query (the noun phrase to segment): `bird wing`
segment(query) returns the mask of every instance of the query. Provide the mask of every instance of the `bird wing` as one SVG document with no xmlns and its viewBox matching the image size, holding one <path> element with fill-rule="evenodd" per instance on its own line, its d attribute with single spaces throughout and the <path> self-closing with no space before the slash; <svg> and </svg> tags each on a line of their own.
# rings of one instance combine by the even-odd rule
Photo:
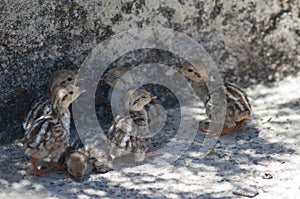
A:
<svg viewBox="0 0 300 199">
<path fill-rule="evenodd" d="M 30 127 L 34 122 L 35 121 L 42 116 L 48 114 L 50 111 L 50 99 L 46 98 L 47 97 L 43 97 L 38 99 L 34 102 L 34 104 L 30 110 L 27 114 L 25 120 L 24 118 L 23 126 L 24 130 L 26 130 L 30 128 Z"/>
</svg>

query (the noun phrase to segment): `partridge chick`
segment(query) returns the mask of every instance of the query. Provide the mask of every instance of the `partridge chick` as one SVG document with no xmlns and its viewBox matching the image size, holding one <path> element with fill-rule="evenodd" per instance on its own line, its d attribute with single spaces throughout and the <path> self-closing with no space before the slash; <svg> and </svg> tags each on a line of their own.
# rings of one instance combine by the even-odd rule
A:
<svg viewBox="0 0 300 199">
<path fill-rule="evenodd" d="M 25 130 L 29 129 L 33 122 L 40 117 L 50 112 L 50 107 L 51 95 L 56 87 L 70 84 L 74 84 L 75 78 L 76 80 L 76 75 L 73 71 L 67 70 L 56 70 L 52 75 L 50 79 L 47 91 L 48 92 L 48 96 L 41 97 L 36 100 L 33 105 L 29 112 L 27 114 L 23 124 L 24 131 Z"/>
<path fill-rule="evenodd" d="M 224 85 L 227 105 L 225 122 L 221 135 L 227 134 L 229 132 L 244 121 L 249 118 L 252 111 L 251 106 L 246 93 L 242 89 L 235 85 L 229 82 L 225 82 Z M 192 85 L 196 93 L 204 103 L 206 109 L 206 113 L 211 120 L 211 113 L 212 103 L 209 91 L 205 81 L 205 79 L 209 76 L 207 68 L 204 68 L 204 73 L 202 77 L 191 64 L 187 62 L 184 62 L 182 67 L 177 69 L 184 75 L 192 80 Z M 203 130 L 207 132 L 209 130 Z"/>
<path fill-rule="evenodd" d="M 66 166 L 68 173 L 74 177 L 75 179 L 75 181 L 82 182 L 83 182 L 83 177 L 87 168 L 87 159 L 84 152 L 78 151 L 73 151 L 73 152 L 69 154 L 66 158 Z"/>
<path fill-rule="evenodd" d="M 109 91 L 108 99 L 111 100 L 111 96 L 113 89 L 117 89 L 117 93 L 119 88 L 115 88 L 118 81 L 122 81 L 120 85 L 120 87 L 127 85 L 130 87 L 129 85 L 134 85 L 134 82 L 135 78 L 133 73 L 128 69 L 124 67 L 119 67 L 111 69 L 107 73 L 106 78 L 101 79 L 112 87 Z M 157 99 L 152 99 L 149 103 L 145 105 L 145 109 L 147 113 L 149 128 L 150 132 L 156 132 L 163 128 L 164 125 L 166 120 L 166 113 L 163 107 L 162 107 Z M 126 72 L 127 74 L 126 78 L 123 79 L 121 78 Z M 121 97 L 120 95 L 116 95 L 116 97 Z"/>
<path fill-rule="evenodd" d="M 121 98 L 122 93 L 119 93 L 124 89 L 130 87 L 134 84 L 134 77 L 130 70 L 124 67 L 118 67 L 116 68 L 110 69 L 106 74 L 106 76 L 107 77 L 99 79 L 101 80 L 108 84 L 110 87 L 107 98 L 110 102 L 111 101 L 113 90 L 115 93 L 115 97 L 120 98 Z M 127 73 L 126 78 L 120 78 Z M 112 106 L 115 104 L 111 104 Z"/>
<path fill-rule="evenodd" d="M 36 159 L 49 158 L 51 162 L 57 163 L 61 153 L 64 151 L 67 146 L 69 139 L 70 117 L 70 113 L 68 108 L 71 103 L 85 91 L 80 89 L 74 85 L 68 85 L 66 86 L 60 86 L 55 89 L 51 99 L 50 112 L 40 117 L 36 120 L 33 123 L 26 131 L 23 141 L 23 147 L 25 154 L 29 156 L 34 170 L 34 175 L 43 176 L 43 175 L 38 169 L 36 165 Z"/>
<path fill-rule="evenodd" d="M 154 151 L 146 152 L 149 148 L 150 140 L 149 132 L 147 128 L 148 122 L 147 114 L 145 110 L 144 111 L 144 106 L 150 102 L 150 101 L 156 97 L 150 97 L 150 93 L 142 89 L 134 90 L 130 90 L 128 93 L 130 94 L 129 103 L 129 107 L 130 115 L 123 116 L 119 115 L 116 117 L 112 125 L 108 131 L 108 138 L 111 142 L 110 155 L 113 159 L 132 152 L 134 153 L 135 162 L 140 163 L 144 161 L 145 159 L 162 155 L 160 154 L 154 154 Z"/>
<path fill-rule="evenodd" d="M 106 74 L 106 78 L 101 78 L 101 80 L 102 80 L 108 84 L 110 86 L 114 88 L 119 80 L 123 82 L 120 83 L 124 85 L 129 85 L 134 83 L 134 77 L 130 70 L 124 67 L 119 67 L 109 70 Z M 126 79 L 121 79 L 122 76 L 128 72 L 128 75 Z"/>
<path fill-rule="evenodd" d="M 50 96 L 52 92 L 53 93 L 56 87 L 64 85 L 73 84 L 76 82 L 76 73 L 70 70 L 62 69 L 60 70 L 58 70 L 53 73 L 50 78 L 48 88 L 48 92 L 50 92 Z"/>
<path fill-rule="evenodd" d="M 63 153 L 60 156 L 58 163 L 61 164 L 74 179 L 75 181 L 79 182 L 83 182 L 83 178 L 86 170 L 87 168 L 87 157 L 85 153 L 85 149 L 80 139 L 77 139 L 77 140 L 67 147 Z"/>
<path fill-rule="evenodd" d="M 68 146 L 64 152 L 62 153 L 58 162 L 62 165 L 73 178 L 75 181 L 79 182 L 83 182 L 83 178 L 85 174 L 85 172 L 89 172 L 93 170 L 95 170 L 100 173 L 105 173 L 112 170 L 113 167 L 107 156 L 105 151 L 102 150 L 95 147 L 90 146 L 88 147 L 83 145 L 80 139 L 77 139 L 75 142 Z"/>
<path fill-rule="evenodd" d="M 103 150 L 95 147 L 91 147 L 91 146 L 87 148 L 87 150 L 88 162 L 92 164 L 92 168 L 98 172 L 99 173 L 105 173 L 110 171 L 113 170 L 113 166 L 107 155 L 107 153 Z"/>
</svg>

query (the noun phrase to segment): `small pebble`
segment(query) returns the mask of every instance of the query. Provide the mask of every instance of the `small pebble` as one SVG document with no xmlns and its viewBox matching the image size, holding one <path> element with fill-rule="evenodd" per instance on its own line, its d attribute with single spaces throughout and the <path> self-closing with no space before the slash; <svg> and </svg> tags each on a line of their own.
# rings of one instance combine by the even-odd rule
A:
<svg viewBox="0 0 300 199">
<path fill-rule="evenodd" d="M 272 179 L 274 177 L 269 173 L 264 173 L 262 177 L 264 179 Z"/>
<path fill-rule="evenodd" d="M 76 18 L 80 17 L 79 16 L 79 15 L 76 11 L 74 14 L 73 12 L 73 17 Z"/>
<path fill-rule="evenodd" d="M 238 187 L 234 190 L 232 192 L 233 194 L 242 196 L 252 198 L 258 195 L 259 193 L 256 189 L 255 187 L 250 187 L 252 186 L 247 187 L 243 186 L 245 187 Z"/>
</svg>

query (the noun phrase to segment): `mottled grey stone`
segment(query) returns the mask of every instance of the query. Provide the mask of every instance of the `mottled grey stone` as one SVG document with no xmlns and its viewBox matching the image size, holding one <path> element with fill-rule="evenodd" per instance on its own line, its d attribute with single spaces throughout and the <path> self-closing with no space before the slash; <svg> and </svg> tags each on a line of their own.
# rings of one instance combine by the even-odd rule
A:
<svg viewBox="0 0 300 199">
<path fill-rule="evenodd" d="M 269 83 L 299 71 L 299 31 L 299 1 L 281 1 L 275 0 L 264 2 L 250 0 L 242 1 L 228 1 L 222 0 L 212 1 L 183 1 L 179 0 L 151 1 L 141 0 L 127 1 L 49 1 L 26 0 L 21 2 L 13 1 L 1 1 L 0 30 L 0 92 L 0 107 L 2 116 L 0 118 L 0 142 L 4 143 L 22 137 L 23 133 L 21 126 L 22 118 L 29 109 L 34 98 L 44 93 L 46 88 L 49 76 L 53 71 L 63 68 L 77 70 L 82 62 L 96 45 L 114 35 L 131 28 L 152 26 L 173 29 L 188 35 L 205 47 L 216 63 L 225 78 L 245 87 L 255 85 L 260 82 Z M 172 54 L 156 50 L 140 50 L 124 56 L 115 61 L 111 66 L 135 66 L 142 63 L 159 62 L 173 66 L 179 63 L 180 59 Z M 167 93 L 162 88 L 153 91 Z M 169 104 L 171 100 L 163 99 L 164 103 Z"/>
</svg>

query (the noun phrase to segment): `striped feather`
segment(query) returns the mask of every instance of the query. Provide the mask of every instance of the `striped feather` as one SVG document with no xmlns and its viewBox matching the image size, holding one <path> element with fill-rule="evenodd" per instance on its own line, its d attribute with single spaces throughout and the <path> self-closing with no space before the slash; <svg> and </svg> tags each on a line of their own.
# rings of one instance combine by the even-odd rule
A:
<svg viewBox="0 0 300 199">
<path fill-rule="evenodd" d="M 141 153 L 145 154 L 148 149 L 151 140 L 147 137 L 148 138 L 140 137 L 143 133 L 142 132 L 140 136 L 140 127 L 135 123 L 139 123 L 129 116 L 125 117 L 117 116 L 113 124 L 110 128 L 108 132 L 108 138 L 112 144 L 111 153 L 112 156 L 120 156 L 127 153 L 131 152 L 136 153 Z M 140 118 L 137 120 L 145 120 Z M 145 131 L 145 128 L 141 129 Z"/>
<path fill-rule="evenodd" d="M 249 100 L 245 91 L 244 91 L 235 85 L 229 82 L 226 82 L 225 85 L 226 90 L 227 98 L 231 98 L 236 102 L 237 106 L 237 108 L 241 111 L 248 111 L 250 114 L 252 110 L 251 107 Z"/>
<path fill-rule="evenodd" d="M 40 158 L 49 158 L 53 161 L 57 161 L 61 152 L 65 149 L 69 141 L 69 129 L 62 125 L 58 123 L 54 117 L 50 115 L 45 115 L 47 116 L 42 117 L 35 121 L 31 127 L 26 131 L 25 136 L 23 141 L 24 143 L 23 147 L 26 155 L 39 159 Z"/>
<path fill-rule="evenodd" d="M 239 122 L 249 118 L 252 111 L 250 103 L 246 93 L 241 89 L 235 85 L 229 82 L 225 82 L 224 87 L 225 85 L 225 91 L 227 106 L 224 128 L 230 128 L 234 126 Z M 207 95 L 205 105 L 206 109 L 206 113 L 211 120 L 211 112 L 212 104 L 211 100 L 210 95 Z"/>
<path fill-rule="evenodd" d="M 41 117 L 42 116 L 48 114 L 50 111 L 50 99 L 49 99 L 46 97 L 42 97 L 35 101 L 35 102 L 31 109 L 27 114 L 25 119 L 23 123 L 23 127 L 25 131 L 26 130 L 30 128 L 34 121 Z"/>
</svg>

